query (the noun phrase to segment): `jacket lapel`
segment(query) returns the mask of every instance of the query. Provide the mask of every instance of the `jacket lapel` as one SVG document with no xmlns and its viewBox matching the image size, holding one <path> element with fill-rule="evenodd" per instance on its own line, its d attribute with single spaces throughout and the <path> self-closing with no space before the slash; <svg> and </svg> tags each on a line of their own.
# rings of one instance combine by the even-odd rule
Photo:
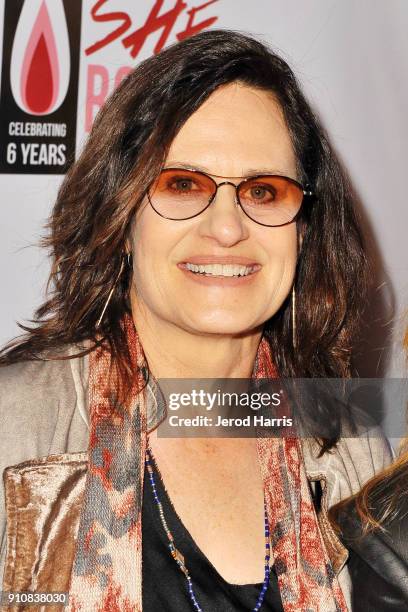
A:
<svg viewBox="0 0 408 612">
<path fill-rule="evenodd" d="M 88 463 L 86 453 L 79 453 L 52 456 L 25 462 L 4 470 L 4 480 L 6 500 L 7 540 L 7 552 L 3 582 L 3 591 L 67 592 L 74 556 Z"/>
</svg>

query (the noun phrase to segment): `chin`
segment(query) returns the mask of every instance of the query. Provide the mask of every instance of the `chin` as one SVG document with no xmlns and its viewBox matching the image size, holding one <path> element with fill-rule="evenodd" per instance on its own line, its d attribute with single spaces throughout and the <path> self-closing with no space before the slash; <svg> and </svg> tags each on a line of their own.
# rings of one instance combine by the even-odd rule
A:
<svg viewBox="0 0 408 612">
<path fill-rule="evenodd" d="M 248 321 L 236 316 L 228 316 L 225 314 L 209 319 L 205 317 L 202 319 L 189 320 L 188 329 L 198 334 L 211 334 L 234 335 L 249 333 L 260 327 L 263 323 L 257 323 L 253 321 Z"/>
</svg>

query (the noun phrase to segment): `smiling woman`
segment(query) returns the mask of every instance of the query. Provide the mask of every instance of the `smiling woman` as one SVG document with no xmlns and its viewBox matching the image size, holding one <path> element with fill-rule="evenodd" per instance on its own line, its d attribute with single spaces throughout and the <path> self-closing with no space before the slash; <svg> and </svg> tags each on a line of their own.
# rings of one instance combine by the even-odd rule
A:
<svg viewBox="0 0 408 612">
<path fill-rule="evenodd" d="M 326 138 L 286 62 L 258 41 L 235 32 L 216 30 L 191 37 L 142 62 L 119 86 L 98 115 L 86 146 L 61 186 L 44 241 L 52 260 L 48 299 L 37 311 L 34 325 L 3 349 L 0 359 L 2 437 L 0 468 L 4 473 L 5 506 L 1 508 L 3 591 L 69 591 L 69 609 L 188 612 L 192 610 L 338 611 L 348 609 L 347 553 L 327 521 L 327 507 L 354 492 L 390 459 L 382 438 L 346 439 L 340 436 L 341 414 L 331 413 L 325 439 L 269 438 L 163 438 L 156 434 L 166 412 L 158 391 L 157 378 L 246 378 L 350 376 L 354 333 L 358 328 L 367 282 L 366 257 L 348 185 Z M 323 417 L 313 405 L 306 415 L 312 423 Z"/>
<path fill-rule="evenodd" d="M 282 111 L 271 92 L 259 90 L 239 82 L 234 82 L 218 88 L 183 125 L 172 142 L 166 158 L 165 168 L 176 168 L 163 170 L 145 202 L 138 211 L 131 234 L 131 249 L 134 261 L 134 281 L 131 296 L 132 310 L 138 327 L 145 324 L 154 334 L 170 321 L 174 322 L 173 333 L 167 336 L 172 345 L 184 329 L 193 334 L 224 334 L 224 339 L 200 338 L 201 352 L 206 346 L 218 362 L 199 365 L 203 376 L 211 376 L 218 371 L 220 376 L 249 376 L 263 324 L 275 314 L 291 290 L 297 261 L 297 225 L 291 222 L 300 209 L 304 191 L 291 181 L 297 178 L 296 157 Z M 212 268 L 204 268 L 216 264 L 242 266 L 236 272 L 230 267 L 215 272 Z M 239 351 L 234 361 L 225 360 L 225 349 L 229 344 L 233 352 Z M 248 338 L 237 343 L 226 335 L 246 333 Z M 173 349 L 171 358 L 165 360 L 167 369 L 178 354 Z M 249 355 L 245 371 L 241 364 L 241 354 Z M 180 374 L 197 374 L 196 364 L 191 363 L 194 369 Z M 165 375 L 179 375 L 176 368 Z M 242 304 L 250 304 L 252 308 L 242 308 Z M 208 174 L 201 174 L 204 166 Z"/>
</svg>

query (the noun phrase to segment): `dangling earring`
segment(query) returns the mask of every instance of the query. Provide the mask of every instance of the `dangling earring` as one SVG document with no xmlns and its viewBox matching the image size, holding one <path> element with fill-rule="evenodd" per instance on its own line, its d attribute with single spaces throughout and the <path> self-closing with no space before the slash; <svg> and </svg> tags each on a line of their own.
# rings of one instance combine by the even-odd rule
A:
<svg viewBox="0 0 408 612">
<path fill-rule="evenodd" d="M 101 322 L 108 306 L 114 291 L 118 281 L 123 271 L 125 259 L 125 254 L 123 254 L 121 259 L 121 263 L 118 275 L 117 275 L 113 285 L 110 291 L 99 318 L 96 323 L 96 328 L 99 328 Z M 129 266 L 130 264 L 129 265 L 130 258 L 130 253 L 127 253 L 127 262 Z"/>
<path fill-rule="evenodd" d="M 291 300 L 291 304 L 292 326 L 292 341 L 293 346 L 294 350 L 296 347 L 296 298 L 295 285 L 293 283 L 292 289 Z"/>
</svg>

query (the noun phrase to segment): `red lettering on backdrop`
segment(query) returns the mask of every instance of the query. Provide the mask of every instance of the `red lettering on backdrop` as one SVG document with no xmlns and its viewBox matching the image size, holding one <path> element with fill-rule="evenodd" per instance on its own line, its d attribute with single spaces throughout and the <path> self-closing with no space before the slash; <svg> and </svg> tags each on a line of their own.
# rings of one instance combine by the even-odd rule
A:
<svg viewBox="0 0 408 612">
<path fill-rule="evenodd" d="M 102 65 L 91 64 L 88 66 L 86 100 L 85 113 L 85 132 L 90 132 L 95 116 L 108 97 L 111 87 L 116 88 L 125 77 L 132 71 L 132 67 L 128 66 L 123 66 L 118 69 L 115 74 L 111 76 L 107 68 Z"/>
<path fill-rule="evenodd" d="M 92 126 L 95 114 L 103 104 L 108 94 L 109 84 L 109 74 L 107 68 L 101 65 L 88 65 L 87 84 L 86 102 L 85 123 L 85 131 L 89 132 Z"/>
<path fill-rule="evenodd" d="M 155 54 L 162 50 L 179 16 L 189 5 L 183 0 L 175 0 L 175 6 L 160 15 L 164 0 L 156 0 L 150 12 L 144 25 L 137 29 L 122 40 L 123 46 L 129 50 L 131 56 L 135 58 L 142 48 L 148 36 L 152 33 L 162 29 L 161 35 L 154 49 Z M 91 15 L 94 21 L 98 22 L 121 21 L 121 25 L 104 37 L 90 46 L 85 51 L 86 55 L 90 55 L 121 37 L 132 25 L 130 16 L 125 12 L 114 12 L 99 14 L 99 9 L 109 0 L 98 0 L 91 10 Z M 210 0 L 198 6 L 193 7 L 186 11 L 189 17 L 185 29 L 176 35 L 178 40 L 182 40 L 211 26 L 219 18 L 215 15 L 198 23 L 194 23 L 197 12 L 220 0 Z"/>
<path fill-rule="evenodd" d="M 163 28 L 163 31 L 154 49 L 154 53 L 158 53 L 163 48 L 172 29 L 179 15 L 188 5 L 182 0 L 177 0 L 173 9 L 167 11 L 159 16 L 159 12 L 162 7 L 164 0 L 157 0 L 148 17 L 144 26 L 138 29 L 127 37 L 123 39 L 122 43 L 125 48 L 130 48 L 130 55 L 134 58 L 138 55 L 147 37 L 152 33 Z"/>
<path fill-rule="evenodd" d="M 108 0 L 98 0 L 94 7 L 91 10 L 91 15 L 95 22 L 123 21 L 121 25 L 102 39 L 92 45 L 85 50 L 86 55 L 89 55 L 106 46 L 124 34 L 131 25 L 131 20 L 129 15 L 125 12 L 115 12 L 100 14 L 98 14 L 98 11 Z"/>
<path fill-rule="evenodd" d="M 115 76 L 114 87 L 116 88 L 125 77 L 132 71 L 132 68 L 127 66 L 122 66 L 117 72 Z"/>
<path fill-rule="evenodd" d="M 183 0 L 176 0 L 173 8 L 161 14 L 160 13 L 164 0 L 154 0 L 154 5 L 149 14 L 144 25 L 125 37 L 122 41 L 123 46 L 129 49 L 130 54 L 134 59 L 142 48 L 147 38 L 152 33 L 162 29 L 160 37 L 154 49 L 154 53 L 158 53 L 164 46 L 177 20 L 184 10 L 188 16 L 186 27 L 175 36 L 180 41 L 199 32 L 212 25 L 219 18 L 216 16 L 210 17 L 198 23 L 194 23 L 197 13 L 220 0 L 208 0 L 185 11 L 188 6 L 187 2 Z M 131 67 L 123 66 L 118 69 L 113 79 L 110 78 L 108 70 L 105 66 L 90 64 L 88 68 L 85 119 L 85 131 L 90 132 L 95 115 L 106 99 L 112 84 L 115 89 L 124 77 L 131 71 Z M 97 0 L 90 13 L 95 22 L 122 22 L 119 26 L 103 38 L 95 42 L 85 50 L 86 55 L 90 55 L 120 38 L 133 25 L 129 13 L 114 11 L 100 14 L 100 9 L 109 0 Z"/>
<path fill-rule="evenodd" d="M 189 17 L 187 25 L 184 31 L 177 34 L 177 39 L 180 41 L 199 32 L 213 24 L 219 17 L 213 17 L 203 21 L 197 24 L 193 25 L 195 14 L 199 11 L 208 6 L 219 0 L 209 0 L 209 1 L 199 6 L 193 8 L 187 11 Z"/>
</svg>

